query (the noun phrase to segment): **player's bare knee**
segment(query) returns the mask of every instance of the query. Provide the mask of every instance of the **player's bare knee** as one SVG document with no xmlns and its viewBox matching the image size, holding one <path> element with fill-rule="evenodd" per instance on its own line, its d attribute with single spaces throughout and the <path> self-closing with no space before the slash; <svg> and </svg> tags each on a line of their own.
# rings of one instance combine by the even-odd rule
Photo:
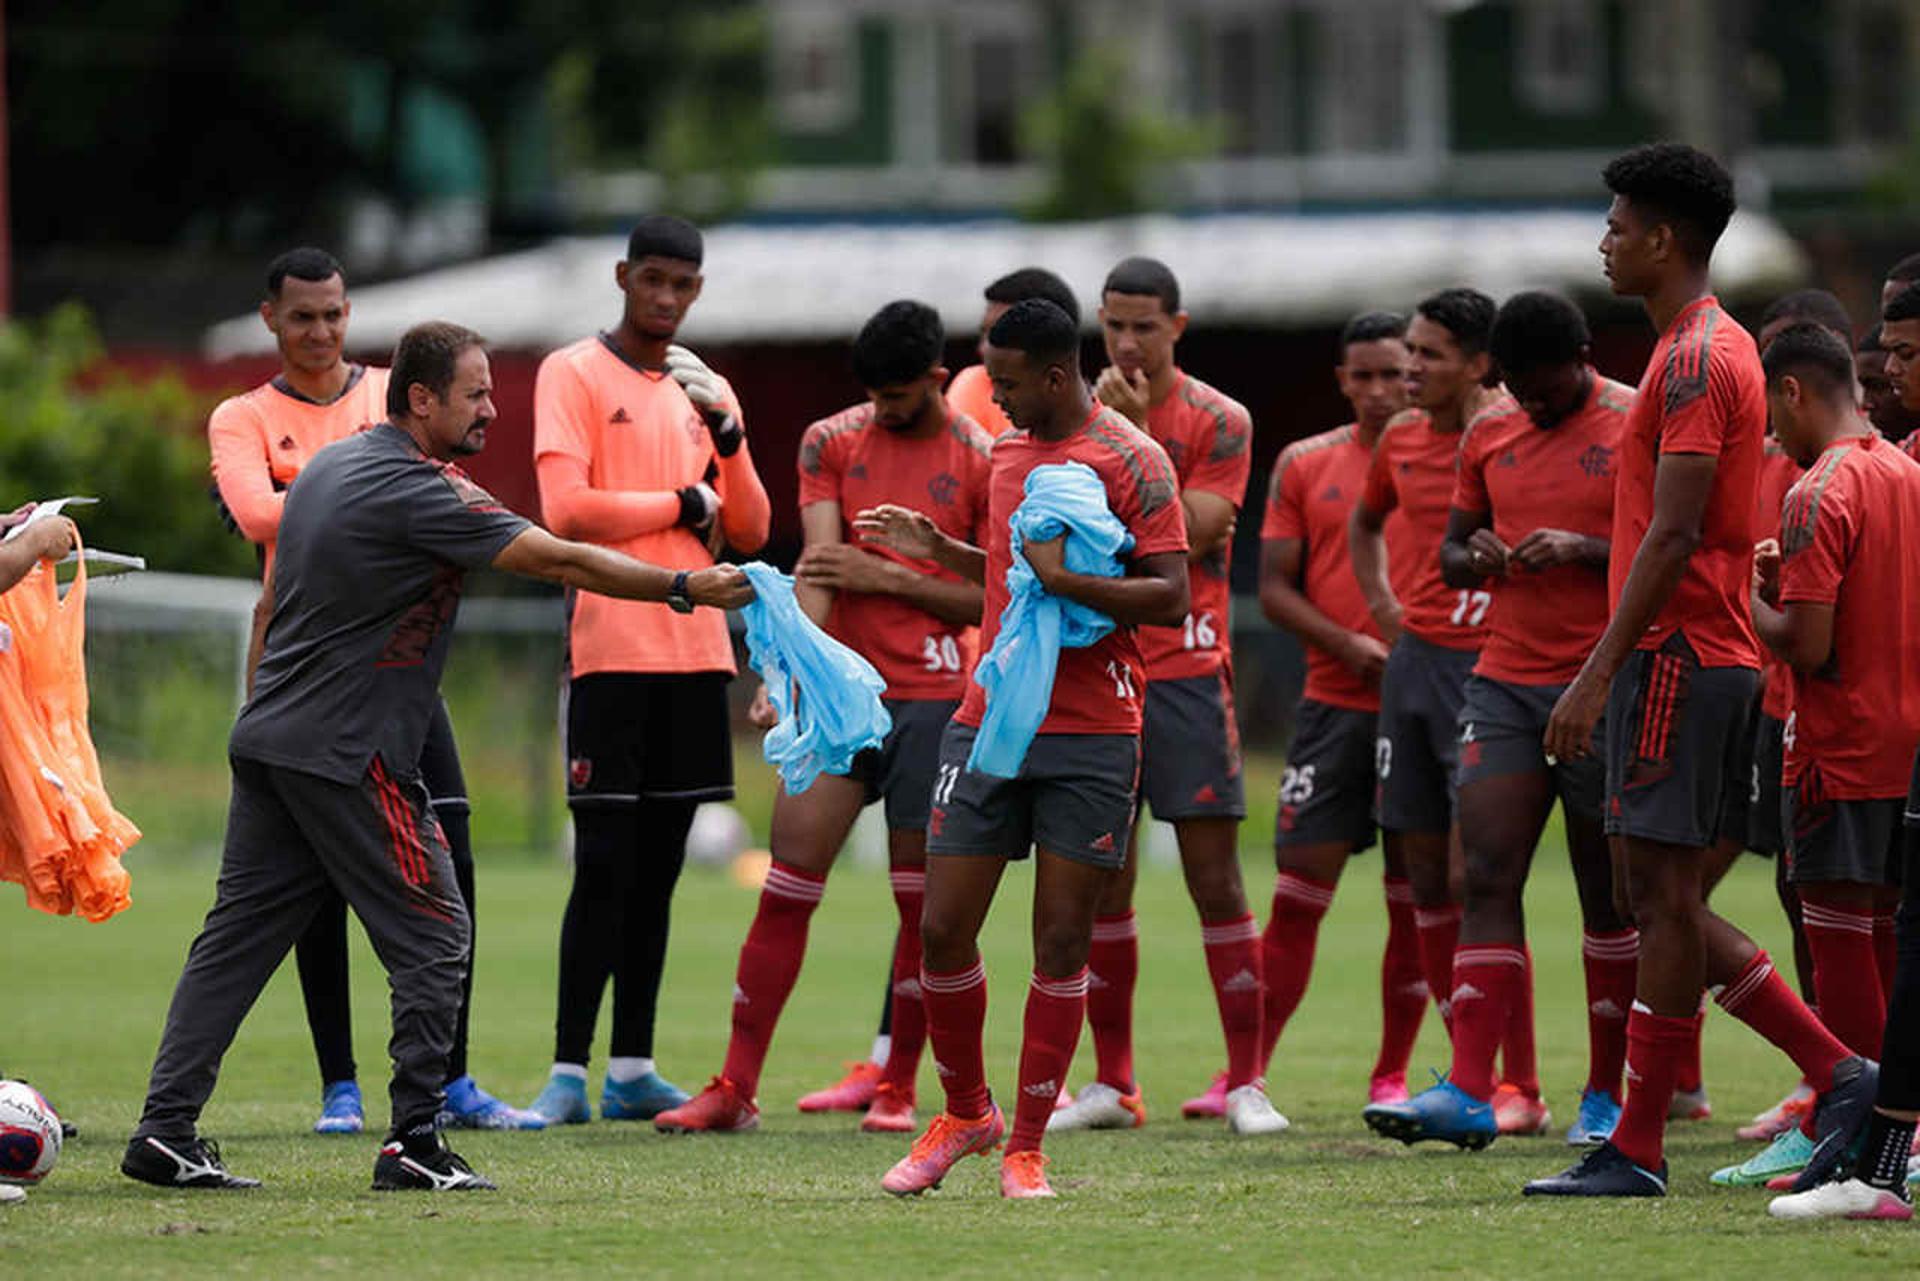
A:
<svg viewBox="0 0 1920 1281">
<path fill-rule="evenodd" d="M 1066 977 L 1075 973 L 1086 964 L 1090 941 L 1086 930 L 1069 922 L 1036 922 L 1034 941 L 1034 968 L 1037 973 L 1050 977 Z"/>
</svg>

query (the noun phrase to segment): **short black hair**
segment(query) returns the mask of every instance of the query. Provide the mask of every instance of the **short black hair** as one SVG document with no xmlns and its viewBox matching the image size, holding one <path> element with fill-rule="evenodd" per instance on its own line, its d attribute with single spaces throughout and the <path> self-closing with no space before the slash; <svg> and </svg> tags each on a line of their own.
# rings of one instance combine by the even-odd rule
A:
<svg viewBox="0 0 1920 1281">
<path fill-rule="evenodd" d="M 1761 314 L 1760 328 L 1764 329 L 1783 319 L 1808 322 L 1826 326 L 1850 341 L 1853 331 L 1852 320 L 1839 298 L 1829 291 L 1817 289 L 1801 289 L 1781 296 L 1772 301 Z"/>
<path fill-rule="evenodd" d="M 1341 360 L 1344 361 L 1347 348 L 1353 344 L 1391 339 L 1404 339 L 1408 319 L 1401 314 L 1385 311 L 1371 311 L 1354 316 L 1344 325 L 1338 340 Z"/>
<path fill-rule="evenodd" d="M 1520 373 L 1584 360 L 1592 338 L 1584 316 L 1576 305 L 1560 294 L 1546 291 L 1526 291 L 1514 295 L 1501 304 L 1491 329 L 1488 348 L 1494 359 L 1506 373 Z"/>
<path fill-rule="evenodd" d="M 1159 260 L 1142 256 L 1134 256 L 1124 259 L 1111 269 L 1102 286 L 1102 294 L 1115 293 L 1132 296 L 1148 296 L 1157 298 L 1168 315 L 1176 315 L 1180 309 L 1180 288 L 1176 278 L 1168 266 Z"/>
<path fill-rule="evenodd" d="M 1901 283 L 1920 281 L 1920 251 L 1903 257 L 1890 268 L 1885 279 Z"/>
<path fill-rule="evenodd" d="M 1032 298 L 1047 299 L 1066 313 L 1077 329 L 1081 315 L 1077 299 L 1065 281 L 1055 273 L 1044 268 L 1034 266 L 1019 269 L 1001 277 L 987 286 L 984 295 L 987 302 L 1010 305 Z"/>
<path fill-rule="evenodd" d="M 1855 345 L 1855 354 L 1868 354 L 1882 351 L 1881 341 L 1882 331 L 1880 323 L 1876 323 L 1863 334 Z"/>
<path fill-rule="evenodd" d="M 1615 158 L 1603 170 L 1603 180 L 1612 193 L 1625 198 L 1655 219 L 1673 226 L 1683 250 L 1696 263 L 1706 263 L 1736 208 L 1733 181 L 1726 169 L 1709 154 L 1683 143 L 1659 142 L 1638 147 Z"/>
<path fill-rule="evenodd" d="M 1920 283 L 1915 283 L 1910 285 L 1895 296 L 1885 307 L 1882 317 L 1883 323 L 1897 322 L 1920 319 Z"/>
<path fill-rule="evenodd" d="M 1452 287 L 1440 291 L 1420 301 L 1415 310 L 1418 315 L 1448 330 L 1464 354 L 1471 356 L 1486 351 L 1497 309 L 1492 297 L 1469 287 Z"/>
<path fill-rule="evenodd" d="M 268 266 L 266 278 L 266 293 L 269 298 L 278 299 L 285 281 L 288 277 L 309 282 L 322 282 L 338 274 L 345 281 L 343 267 L 333 256 L 325 251 L 314 247 L 299 247 L 284 252 L 274 258 Z"/>
<path fill-rule="evenodd" d="M 451 322 L 430 321 L 418 324 L 405 331 L 396 346 L 391 361 L 386 403 L 389 414 L 398 417 L 411 414 L 408 392 L 412 384 L 421 384 L 443 399 L 449 394 L 458 358 L 472 347 L 486 347 L 486 339 L 473 330 Z"/>
<path fill-rule="evenodd" d="M 927 304 L 910 300 L 897 300 L 886 305 L 865 322 L 854 341 L 851 356 L 852 371 L 864 388 L 875 389 L 897 386 L 922 377 L 941 363 L 946 335 L 939 314 Z"/>
<path fill-rule="evenodd" d="M 672 215 L 654 214 L 642 218 L 630 232 L 626 261 L 635 262 L 650 255 L 692 263 L 698 267 L 703 261 L 704 244 L 701 232 L 688 221 Z"/>
<path fill-rule="evenodd" d="M 1855 373 L 1853 358 L 1847 344 L 1831 328 L 1815 322 L 1801 321 L 1790 326 L 1777 335 L 1761 359 L 1769 387 L 1788 374 L 1813 381 L 1822 393 L 1832 397 L 1843 394 L 1850 400 L 1853 393 Z"/>
<path fill-rule="evenodd" d="M 1046 364 L 1064 362 L 1077 367 L 1079 348 L 1078 324 L 1062 309 L 1047 299 L 1029 298 L 1012 304 L 990 329 L 986 339 L 991 346 L 1021 351 L 1031 359 Z"/>
</svg>

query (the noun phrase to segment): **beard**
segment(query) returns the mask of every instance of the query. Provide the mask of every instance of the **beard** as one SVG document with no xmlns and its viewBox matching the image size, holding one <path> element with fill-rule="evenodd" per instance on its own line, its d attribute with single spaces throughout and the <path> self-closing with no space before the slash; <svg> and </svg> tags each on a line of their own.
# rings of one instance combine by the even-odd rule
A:
<svg viewBox="0 0 1920 1281">
<path fill-rule="evenodd" d="M 480 418 L 475 420 L 452 447 L 452 453 L 458 456 L 475 456 L 484 449 L 484 433 L 493 420 L 486 418 Z"/>
</svg>

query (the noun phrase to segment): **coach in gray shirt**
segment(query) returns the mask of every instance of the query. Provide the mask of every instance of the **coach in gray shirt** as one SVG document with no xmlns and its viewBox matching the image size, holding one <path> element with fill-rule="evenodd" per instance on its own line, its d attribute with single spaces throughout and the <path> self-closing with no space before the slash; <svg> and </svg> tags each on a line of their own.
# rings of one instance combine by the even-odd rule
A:
<svg viewBox="0 0 1920 1281">
<path fill-rule="evenodd" d="M 230 740 L 232 796 L 217 895 L 174 993 L 141 1119 L 121 1164 L 128 1177 L 168 1187 L 231 1188 L 258 1186 L 227 1171 L 215 1145 L 195 1134 L 196 1119 L 214 1087 L 221 1059 L 262 988 L 303 931 L 329 883 L 353 906 L 388 972 L 392 995 L 392 1126 L 375 1162 L 373 1188 L 449 1190 L 493 1187 L 443 1144 L 435 1127 L 470 946 L 470 929 L 443 836 L 414 769 L 438 692 L 465 571 L 488 566 L 608 595 L 667 603 L 677 609 L 741 606 L 753 595 L 741 570 L 728 564 L 680 574 L 599 547 L 557 539 L 502 506 L 449 461 L 479 451 L 495 413 L 484 341 L 469 329 L 436 321 L 409 329 L 394 352 L 387 405 L 390 419 L 321 450 L 289 489 L 280 528 L 271 619 L 253 694 L 241 712 Z"/>
</svg>

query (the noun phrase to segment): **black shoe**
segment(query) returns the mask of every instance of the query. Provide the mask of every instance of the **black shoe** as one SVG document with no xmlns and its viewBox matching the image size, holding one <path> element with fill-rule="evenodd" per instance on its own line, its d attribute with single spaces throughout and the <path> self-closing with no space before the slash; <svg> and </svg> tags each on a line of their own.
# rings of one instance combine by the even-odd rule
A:
<svg viewBox="0 0 1920 1281">
<path fill-rule="evenodd" d="M 260 1181 L 234 1175 L 225 1168 L 217 1144 L 210 1140 L 199 1138 L 176 1140 L 145 1136 L 130 1141 L 121 1164 L 121 1172 L 128 1177 L 161 1187 L 220 1189 L 247 1189 L 259 1187 Z"/>
<path fill-rule="evenodd" d="M 1876 1099 L 1879 1075 L 1878 1064 L 1859 1055 L 1843 1061 L 1834 1068 L 1832 1086 L 1817 1097 L 1814 1112 L 1814 1151 L 1791 1189 L 1796 1193 L 1809 1190 L 1834 1178 L 1847 1157 L 1850 1149 L 1862 1135 Z"/>
<path fill-rule="evenodd" d="M 474 1172 L 468 1164 L 441 1141 L 433 1151 L 424 1155 L 409 1155 L 400 1141 L 387 1142 L 381 1149 L 375 1164 L 372 1188 L 377 1191 L 400 1190 L 453 1191 L 496 1190 L 496 1185 Z"/>
<path fill-rule="evenodd" d="M 1655 1197 L 1664 1197 L 1667 1186 L 1667 1166 L 1663 1160 L 1657 1172 L 1647 1170 L 1633 1162 L 1609 1142 L 1592 1150 L 1577 1163 L 1559 1174 L 1527 1183 L 1522 1194 L 1532 1196 Z"/>
</svg>

